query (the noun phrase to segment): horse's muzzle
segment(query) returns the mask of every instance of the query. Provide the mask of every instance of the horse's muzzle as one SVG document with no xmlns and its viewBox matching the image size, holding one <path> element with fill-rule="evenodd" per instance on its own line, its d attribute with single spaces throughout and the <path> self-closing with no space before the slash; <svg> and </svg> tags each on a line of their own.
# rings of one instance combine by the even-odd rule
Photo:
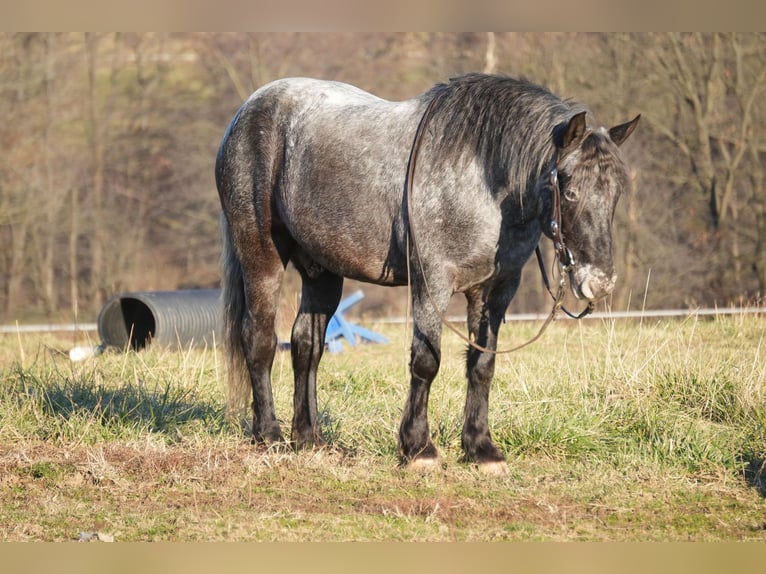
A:
<svg viewBox="0 0 766 574">
<path fill-rule="evenodd" d="M 617 279 L 617 275 L 613 273 L 610 275 L 597 268 L 595 268 L 590 265 L 584 265 L 575 269 L 572 275 L 572 290 L 575 296 L 579 299 L 584 299 L 590 301 L 597 301 L 609 295 L 613 290 Z"/>
</svg>

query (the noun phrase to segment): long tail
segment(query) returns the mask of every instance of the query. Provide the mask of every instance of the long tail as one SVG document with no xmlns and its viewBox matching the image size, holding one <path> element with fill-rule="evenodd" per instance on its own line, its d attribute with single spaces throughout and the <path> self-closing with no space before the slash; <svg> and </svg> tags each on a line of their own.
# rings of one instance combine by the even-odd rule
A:
<svg viewBox="0 0 766 574">
<path fill-rule="evenodd" d="M 227 404 L 229 416 L 234 420 L 240 420 L 244 417 L 251 394 L 250 380 L 246 364 L 242 339 L 242 327 L 244 315 L 247 311 L 246 306 L 242 266 L 234 248 L 232 235 L 226 216 L 222 214 L 220 221 L 223 248 L 221 260 L 222 272 L 222 294 L 224 319 L 223 330 L 227 360 Z"/>
</svg>

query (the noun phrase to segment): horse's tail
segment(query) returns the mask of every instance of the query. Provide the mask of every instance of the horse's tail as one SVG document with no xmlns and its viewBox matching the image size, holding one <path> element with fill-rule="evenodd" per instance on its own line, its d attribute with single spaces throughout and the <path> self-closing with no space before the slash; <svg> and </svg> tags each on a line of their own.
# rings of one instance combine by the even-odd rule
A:
<svg viewBox="0 0 766 574">
<path fill-rule="evenodd" d="M 227 167 L 227 151 L 233 129 L 242 111 L 241 107 L 226 129 L 217 153 L 215 165 L 215 181 L 223 209 L 220 219 L 220 230 L 222 242 L 221 267 L 222 275 L 223 337 L 227 359 L 226 378 L 226 395 L 228 416 L 239 423 L 245 414 L 245 409 L 251 393 L 250 380 L 245 359 L 242 335 L 243 319 L 247 312 L 243 271 L 242 265 L 234 245 L 234 240 L 226 211 L 226 204 L 230 202 L 232 191 L 232 172 Z"/>
<path fill-rule="evenodd" d="M 243 318 L 246 312 L 246 306 L 242 266 L 233 244 L 233 238 L 226 216 L 222 214 L 220 221 L 223 248 L 221 261 L 222 271 L 222 293 L 224 321 L 223 326 L 223 333 L 227 358 L 227 390 L 226 394 L 228 414 L 234 421 L 243 418 L 251 390 L 242 341 L 242 330 Z"/>
</svg>

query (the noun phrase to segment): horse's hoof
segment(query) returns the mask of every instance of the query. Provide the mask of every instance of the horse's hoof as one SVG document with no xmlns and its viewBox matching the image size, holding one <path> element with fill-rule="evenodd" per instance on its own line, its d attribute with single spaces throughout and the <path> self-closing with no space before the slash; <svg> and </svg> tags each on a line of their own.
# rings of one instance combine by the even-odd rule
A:
<svg viewBox="0 0 766 574">
<path fill-rule="evenodd" d="M 488 461 L 490 462 L 479 463 L 478 466 L 479 471 L 487 475 L 497 476 L 501 476 L 509 473 L 508 464 L 504 461 Z"/>
<path fill-rule="evenodd" d="M 285 441 L 278 424 L 274 424 L 266 427 L 255 432 L 256 426 L 251 427 L 251 444 L 260 444 L 269 445 L 277 443 L 284 443 Z"/>
<path fill-rule="evenodd" d="M 422 457 L 410 460 L 407 464 L 407 469 L 413 471 L 421 473 L 431 473 L 439 467 L 439 460 L 436 458 L 429 458 Z"/>
</svg>

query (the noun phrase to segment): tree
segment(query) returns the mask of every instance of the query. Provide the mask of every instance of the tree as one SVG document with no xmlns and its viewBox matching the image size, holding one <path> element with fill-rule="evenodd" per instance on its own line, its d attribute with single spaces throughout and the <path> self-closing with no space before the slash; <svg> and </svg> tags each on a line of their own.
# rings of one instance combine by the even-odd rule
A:
<svg viewBox="0 0 766 574">
<path fill-rule="evenodd" d="M 701 240 L 706 256 L 716 261 L 717 276 L 711 279 L 719 296 L 747 292 L 749 284 L 743 275 L 744 270 L 752 267 L 754 252 L 750 246 L 743 246 L 743 241 L 752 245 L 753 236 L 746 231 L 752 222 L 753 209 L 743 210 L 744 205 L 752 205 L 761 210 L 766 198 L 753 196 L 749 189 L 751 181 L 747 174 L 754 166 L 746 166 L 751 162 L 758 164 L 757 154 L 748 153 L 750 149 L 762 147 L 765 135 L 763 125 L 763 94 L 766 87 L 766 45 L 761 34 L 687 34 L 670 33 L 648 36 L 643 39 L 646 52 L 657 71 L 656 80 L 671 89 L 674 99 L 663 115 L 660 108 L 650 119 L 653 129 L 674 145 L 690 169 L 685 179 L 707 203 L 707 229 Z"/>
<path fill-rule="evenodd" d="M 478 69 L 525 77 L 588 105 L 597 122 L 610 125 L 642 113 L 640 128 L 624 149 L 635 186 L 618 204 L 615 226 L 619 280 L 613 303 L 620 308 L 639 296 L 651 274 L 649 306 L 722 303 L 766 292 L 766 191 L 764 187 L 766 56 L 763 34 L 407 33 L 322 33 L 0 34 L 0 143 L 6 153 L 0 155 L 0 291 L 0 311 L 7 319 L 72 310 L 95 315 L 105 298 L 120 290 L 216 286 L 219 274 L 218 201 L 212 172 L 217 146 L 232 115 L 251 92 L 277 77 L 304 75 L 350 82 L 390 100 L 410 98 L 455 75 Z M 541 310 L 549 305 L 532 260 L 512 309 L 520 311 Z M 365 306 L 386 311 L 404 308 L 402 293 L 365 286 Z M 295 302 L 288 292 L 286 306 Z"/>
</svg>

